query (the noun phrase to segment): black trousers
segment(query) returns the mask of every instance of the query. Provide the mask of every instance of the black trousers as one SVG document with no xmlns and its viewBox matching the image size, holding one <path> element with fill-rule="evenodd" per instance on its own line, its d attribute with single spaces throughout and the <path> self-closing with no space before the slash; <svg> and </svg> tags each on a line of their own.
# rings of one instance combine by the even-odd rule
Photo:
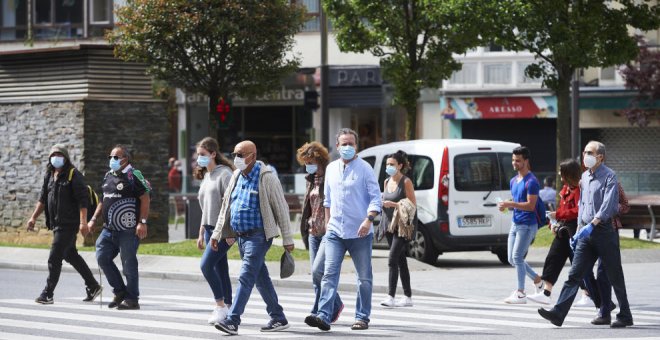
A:
<svg viewBox="0 0 660 340">
<path fill-rule="evenodd" d="M 55 230 L 53 240 L 50 251 L 48 262 L 49 275 L 46 281 L 46 286 L 43 291 L 49 296 L 52 296 L 61 274 L 62 262 L 64 260 L 71 264 L 82 277 L 85 281 L 85 285 L 90 288 L 94 287 L 98 284 L 87 264 L 78 252 L 76 246 L 77 228 L 70 228 L 66 229 L 59 229 Z"/>
<path fill-rule="evenodd" d="M 405 296 L 410 297 L 412 296 L 410 281 L 410 275 L 407 263 L 406 251 L 408 243 L 406 239 L 394 234 L 387 232 L 386 236 L 390 249 L 388 262 L 389 270 L 389 295 L 393 297 L 395 296 L 398 279 L 400 274 L 403 291 Z"/>
<path fill-rule="evenodd" d="M 561 238 L 559 237 L 555 237 L 550 247 L 544 263 L 543 272 L 541 277 L 545 281 L 555 285 L 562 270 L 566 263 L 567 259 L 573 260 L 573 255 L 570 246 L 570 240 L 566 237 Z"/>
</svg>

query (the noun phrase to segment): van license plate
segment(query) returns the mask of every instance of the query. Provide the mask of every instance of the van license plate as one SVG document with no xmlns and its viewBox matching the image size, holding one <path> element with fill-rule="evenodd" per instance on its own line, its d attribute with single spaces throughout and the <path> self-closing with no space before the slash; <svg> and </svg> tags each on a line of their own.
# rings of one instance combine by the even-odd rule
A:
<svg viewBox="0 0 660 340">
<path fill-rule="evenodd" d="M 491 218 L 490 216 L 465 216 L 467 217 L 458 218 L 458 226 L 461 227 L 489 227 L 492 225 Z"/>
</svg>

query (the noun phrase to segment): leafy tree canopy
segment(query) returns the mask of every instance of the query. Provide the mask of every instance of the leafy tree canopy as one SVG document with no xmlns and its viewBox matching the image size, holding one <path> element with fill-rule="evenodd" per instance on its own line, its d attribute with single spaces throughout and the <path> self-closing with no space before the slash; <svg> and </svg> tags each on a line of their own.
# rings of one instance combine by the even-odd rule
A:
<svg viewBox="0 0 660 340">
<path fill-rule="evenodd" d="M 128 0 L 125 5 L 117 10 L 117 28 L 107 34 L 109 41 L 115 45 L 115 54 L 124 60 L 147 63 L 150 74 L 174 86 L 209 95 L 213 108 L 218 96 L 227 97 L 233 95 L 252 97 L 263 93 L 278 86 L 281 78 L 298 68 L 299 59 L 289 54 L 294 42 L 293 37 L 301 28 L 305 20 L 305 10 L 300 6 L 292 5 L 285 0 Z"/>
<path fill-rule="evenodd" d="M 660 118 L 660 108 L 657 106 L 660 101 L 660 51 L 657 46 L 653 49 L 649 47 L 647 43 L 643 38 L 638 36 L 640 52 L 634 62 L 629 62 L 626 66 L 621 69 L 621 73 L 625 80 L 625 84 L 626 88 L 638 91 L 638 95 L 632 101 L 630 107 L 622 111 L 630 123 L 646 127 L 654 116 Z"/>
<path fill-rule="evenodd" d="M 460 69 L 460 63 L 453 58 L 454 53 L 462 54 L 471 48 L 477 46 L 480 26 L 474 18 L 467 0 L 323 0 L 324 7 L 332 18 L 338 44 L 342 51 L 361 52 L 367 51 L 380 58 L 384 78 L 394 85 L 394 101 L 407 110 L 406 135 L 408 139 L 414 138 L 416 123 L 416 107 L 420 89 L 424 87 L 436 88 L 440 86 L 442 80 L 450 77 L 453 72 Z"/>
</svg>

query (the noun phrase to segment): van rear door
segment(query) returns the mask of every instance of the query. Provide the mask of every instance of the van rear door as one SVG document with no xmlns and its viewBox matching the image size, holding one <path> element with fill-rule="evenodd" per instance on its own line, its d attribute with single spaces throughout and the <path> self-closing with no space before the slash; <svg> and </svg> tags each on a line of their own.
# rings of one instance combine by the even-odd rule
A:
<svg viewBox="0 0 660 340">
<path fill-rule="evenodd" d="M 450 234 L 454 236 L 477 236 L 503 234 L 509 232 L 503 230 L 503 214 L 497 209 L 497 201 L 501 192 L 501 169 L 497 154 L 489 147 L 479 148 L 475 146 L 457 146 L 449 149 L 450 155 L 450 177 L 449 206 L 448 210 Z"/>
</svg>

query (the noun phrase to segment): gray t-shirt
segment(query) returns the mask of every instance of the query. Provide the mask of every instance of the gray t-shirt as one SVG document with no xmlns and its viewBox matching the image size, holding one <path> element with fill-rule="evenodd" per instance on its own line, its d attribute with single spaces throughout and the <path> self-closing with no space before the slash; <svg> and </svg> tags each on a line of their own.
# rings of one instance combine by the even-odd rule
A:
<svg viewBox="0 0 660 340">
<path fill-rule="evenodd" d="M 219 215 L 223 197 L 232 175 L 232 172 L 230 168 L 224 165 L 218 165 L 211 172 L 207 172 L 202 181 L 198 194 L 199 203 L 202 211 L 201 225 L 208 225 L 215 226 Z"/>
</svg>

